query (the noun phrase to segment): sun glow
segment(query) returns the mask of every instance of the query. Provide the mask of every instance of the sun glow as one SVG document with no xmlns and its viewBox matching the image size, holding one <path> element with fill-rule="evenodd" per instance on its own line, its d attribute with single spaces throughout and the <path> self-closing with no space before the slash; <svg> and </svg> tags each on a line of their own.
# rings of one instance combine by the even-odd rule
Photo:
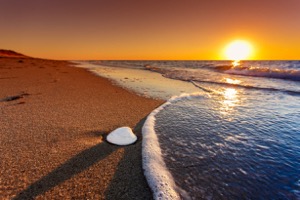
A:
<svg viewBox="0 0 300 200">
<path fill-rule="evenodd" d="M 232 60 L 236 61 L 249 59 L 252 53 L 252 46 L 249 42 L 242 40 L 236 40 L 232 42 L 225 48 L 225 55 L 226 59 L 231 60 Z"/>
</svg>

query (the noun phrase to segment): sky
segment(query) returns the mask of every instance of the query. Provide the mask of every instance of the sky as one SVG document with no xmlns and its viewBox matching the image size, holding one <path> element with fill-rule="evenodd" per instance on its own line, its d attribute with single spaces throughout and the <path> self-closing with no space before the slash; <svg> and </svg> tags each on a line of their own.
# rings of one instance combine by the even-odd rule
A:
<svg viewBox="0 0 300 200">
<path fill-rule="evenodd" d="M 209 60 L 224 59 L 224 49 L 231 41 L 239 39 L 248 41 L 253 46 L 253 53 L 248 59 L 300 59 L 300 0 L 163 0 L 24 0 L 0 0 L 0 49 L 11 49 L 29 56 L 54 59 L 87 59 L 112 60 L 116 59 L 131 60 Z"/>
</svg>

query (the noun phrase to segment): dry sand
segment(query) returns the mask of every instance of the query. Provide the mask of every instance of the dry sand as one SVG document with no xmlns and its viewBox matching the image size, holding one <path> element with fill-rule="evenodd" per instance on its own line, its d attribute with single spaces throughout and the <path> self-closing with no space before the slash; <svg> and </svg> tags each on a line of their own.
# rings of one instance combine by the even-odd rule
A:
<svg viewBox="0 0 300 200">
<path fill-rule="evenodd" d="M 144 98 L 111 84 L 109 80 L 98 77 L 80 68 L 70 67 L 70 63 L 62 61 L 57 61 L 27 58 L 0 58 L 0 199 L 129 199 L 151 199 L 151 192 L 143 175 L 141 157 L 141 126 L 145 117 L 155 108 L 160 105 L 163 101 Z M 105 135 L 119 126 L 129 126 L 135 129 L 139 141 L 133 145 L 125 147 L 115 146 L 104 141 Z"/>
</svg>

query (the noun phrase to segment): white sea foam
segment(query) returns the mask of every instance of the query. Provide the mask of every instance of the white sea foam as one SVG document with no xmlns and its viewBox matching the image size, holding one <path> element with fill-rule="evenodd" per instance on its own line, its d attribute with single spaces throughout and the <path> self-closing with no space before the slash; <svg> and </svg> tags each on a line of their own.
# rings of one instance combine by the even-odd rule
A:
<svg viewBox="0 0 300 200">
<path fill-rule="evenodd" d="M 146 120 L 142 129 L 143 137 L 142 149 L 143 165 L 144 173 L 149 185 L 153 192 L 154 199 L 179 199 L 182 197 L 185 199 L 190 199 L 187 193 L 183 190 L 177 187 L 172 176 L 168 170 L 162 156 L 162 154 L 156 133 L 155 128 L 156 114 L 168 106 L 175 102 L 196 97 L 203 97 L 203 93 L 194 93 L 192 94 L 183 94 L 179 96 L 175 96 L 149 114 Z"/>
</svg>

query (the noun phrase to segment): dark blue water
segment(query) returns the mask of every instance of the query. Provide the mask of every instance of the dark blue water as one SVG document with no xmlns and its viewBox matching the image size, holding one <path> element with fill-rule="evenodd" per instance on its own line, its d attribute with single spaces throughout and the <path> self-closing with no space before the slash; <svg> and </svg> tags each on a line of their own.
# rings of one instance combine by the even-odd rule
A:
<svg viewBox="0 0 300 200">
<path fill-rule="evenodd" d="M 300 199 L 300 111 L 299 106 L 300 96 L 275 95 L 271 92 L 251 91 L 243 90 L 236 92 L 227 88 L 222 95 L 218 94 L 206 98 L 202 97 L 182 100 L 170 105 L 156 115 L 156 130 L 167 167 L 171 172 L 178 186 L 188 192 L 193 199 Z M 226 90 L 230 92 L 226 96 Z"/>
</svg>

